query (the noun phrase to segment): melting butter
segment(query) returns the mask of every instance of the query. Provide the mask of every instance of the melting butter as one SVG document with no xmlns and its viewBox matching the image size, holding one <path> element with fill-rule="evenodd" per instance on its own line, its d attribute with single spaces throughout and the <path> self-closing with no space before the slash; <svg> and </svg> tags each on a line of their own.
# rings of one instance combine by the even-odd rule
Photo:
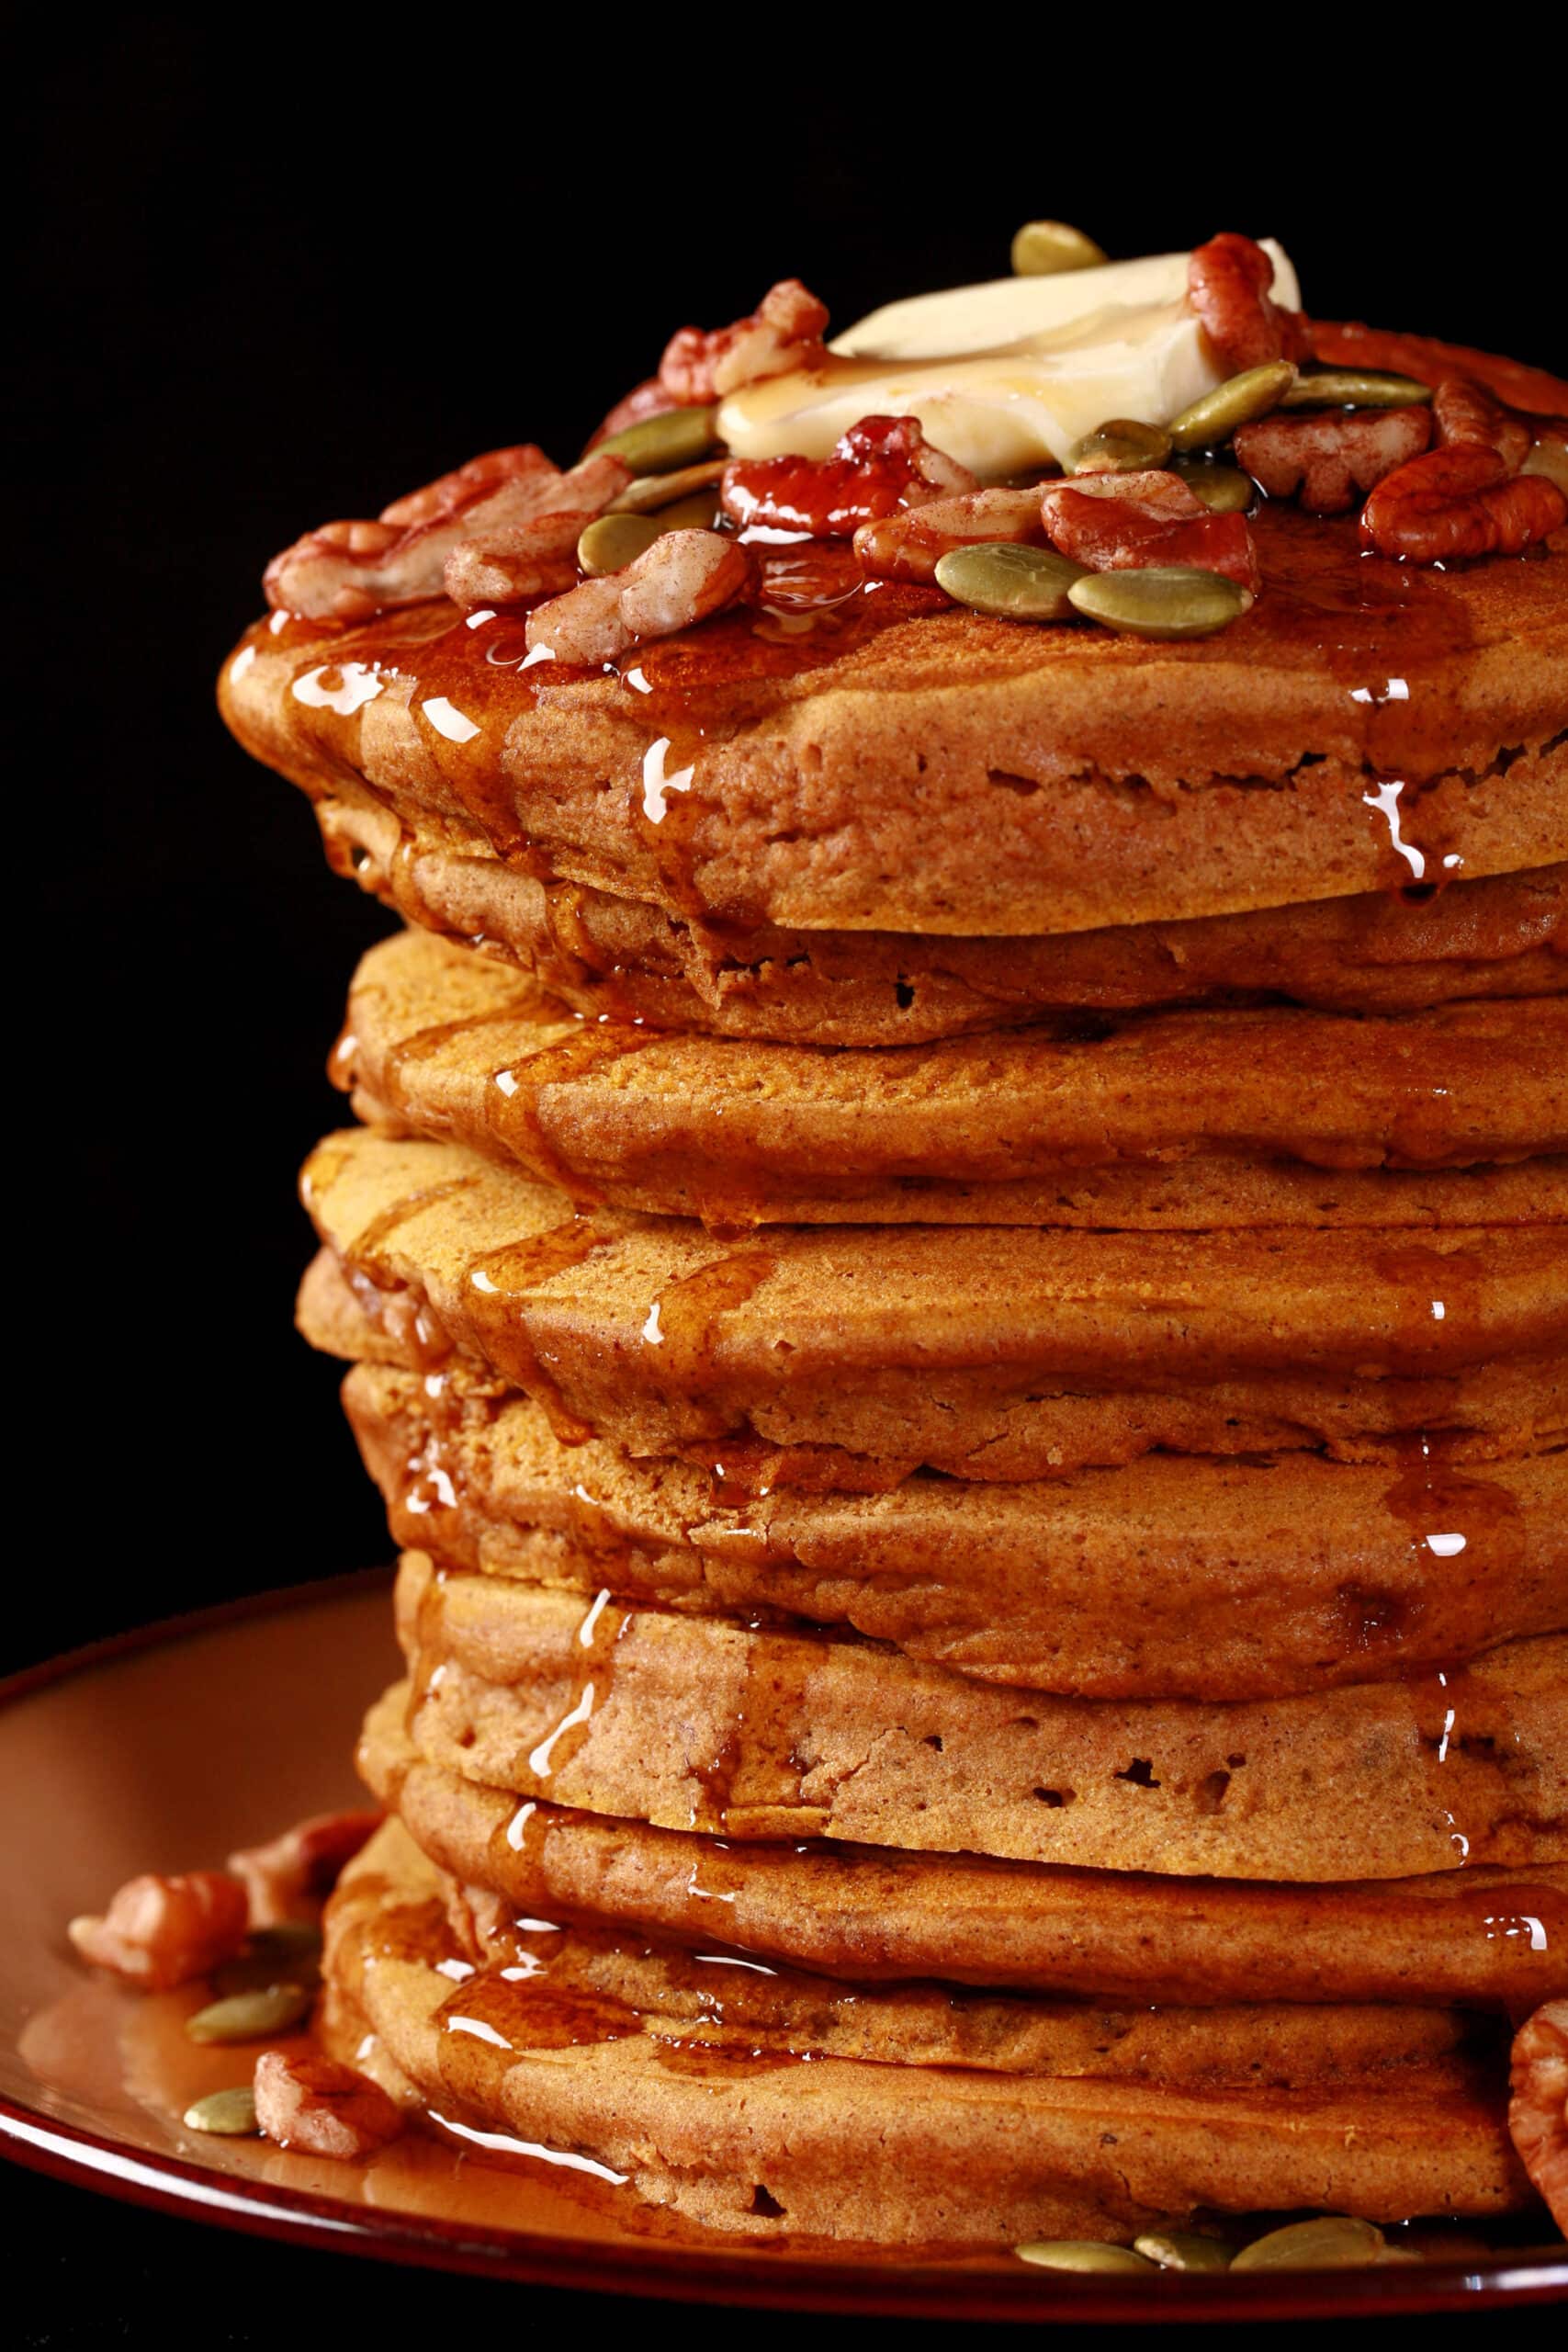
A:
<svg viewBox="0 0 1568 2352">
<path fill-rule="evenodd" d="M 984 480 L 993 481 L 1051 460 L 1062 464 L 1077 441 L 1112 416 L 1163 424 L 1222 380 L 1185 299 L 1189 254 L 1179 253 L 1046 277 L 1013 277 L 911 299 L 880 308 L 832 343 L 825 366 L 762 379 L 732 395 L 720 407 L 717 430 L 735 455 L 750 458 L 791 454 L 821 459 L 854 422 L 868 414 L 914 414 L 933 444 Z M 1300 307 L 1294 267 L 1276 242 L 1264 241 L 1275 266 L 1274 299 Z"/>
</svg>

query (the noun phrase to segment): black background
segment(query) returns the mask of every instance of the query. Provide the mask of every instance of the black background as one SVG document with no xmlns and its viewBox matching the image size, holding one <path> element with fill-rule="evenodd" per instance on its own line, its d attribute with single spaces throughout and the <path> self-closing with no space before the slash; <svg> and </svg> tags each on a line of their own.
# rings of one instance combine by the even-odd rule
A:
<svg viewBox="0 0 1568 2352">
<path fill-rule="evenodd" d="M 1190 244 L 1225 226 L 1285 240 L 1314 311 L 1421 329 L 1565 367 L 1550 58 L 1499 46 L 1467 67 L 1436 29 L 1267 11 L 1162 49 L 1153 16 L 1058 22 L 1059 51 L 1012 17 L 930 23 L 886 11 L 734 21 L 590 16 L 550 33 L 492 11 L 431 20 L 138 16 L 41 60 L 18 84 L 23 390 L 9 788 L 38 833 L 11 897 L 39 946 L 12 952 L 28 1135 L 15 1279 L 12 1351 L 38 1404 L 12 1489 L 48 1505 L 43 1541 L 7 1580 L 4 1643 L 12 1665 L 174 1610 L 384 1557 L 386 1534 L 335 1411 L 335 1373 L 293 1337 L 289 1300 L 310 1243 L 291 1191 L 299 1158 L 340 1110 L 321 1072 L 354 958 L 387 919 L 324 869 L 306 802 L 236 751 L 211 708 L 218 663 L 259 605 L 258 573 L 273 550 L 327 516 L 365 514 L 483 447 L 536 438 L 564 461 L 680 323 L 728 322 L 781 275 L 801 275 L 843 323 L 893 295 L 1005 272 L 1011 229 L 1032 214 L 1077 220 L 1117 255 Z M 173 2278 L 227 2282 L 237 2306 L 182 2341 L 270 2341 L 282 2309 L 338 2303 L 348 2273 L 317 2256 L 250 2247 L 13 2179 L 11 2218 L 46 2245 L 29 2342 L 151 2337 Z M 520 2307 L 479 2286 L 443 2289 L 355 2269 L 345 2317 L 482 2326 Z M 536 2297 L 533 2324 L 565 2324 L 561 2299 Z"/>
</svg>

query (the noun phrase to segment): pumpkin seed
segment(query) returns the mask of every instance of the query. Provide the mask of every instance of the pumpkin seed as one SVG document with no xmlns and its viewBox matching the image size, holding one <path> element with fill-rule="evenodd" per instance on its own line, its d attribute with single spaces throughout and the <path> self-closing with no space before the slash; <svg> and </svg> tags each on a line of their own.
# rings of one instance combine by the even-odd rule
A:
<svg viewBox="0 0 1568 2352">
<path fill-rule="evenodd" d="M 1011 244 L 1011 265 L 1014 275 L 1048 275 L 1106 264 L 1109 255 L 1082 232 L 1066 223 L 1054 220 L 1037 220 L 1025 223 L 1017 232 Z"/>
<path fill-rule="evenodd" d="M 1171 436 L 1165 428 L 1132 419 L 1112 419 L 1104 423 L 1077 443 L 1070 454 L 1067 469 L 1070 473 L 1133 471 L 1164 467 L 1172 451 Z"/>
<path fill-rule="evenodd" d="M 577 560 L 580 568 L 591 577 L 601 577 L 623 570 L 653 545 L 662 532 L 662 524 L 651 514 L 621 513 L 602 514 L 586 526 L 578 541 Z"/>
<path fill-rule="evenodd" d="M 1279 403 L 1286 409 L 1310 409 L 1339 406 L 1388 408 L 1427 403 L 1432 400 L 1432 388 L 1411 378 L 1396 374 L 1330 368 L 1301 374 Z"/>
<path fill-rule="evenodd" d="M 191 2130 L 221 2136 L 249 2136 L 260 2133 L 253 2087 L 247 2085 L 213 2092 L 196 2101 L 183 2112 L 183 2123 Z"/>
<path fill-rule="evenodd" d="M 1156 2232 L 1143 2234 L 1134 2241 L 1134 2250 L 1158 2267 L 1194 2272 L 1220 2272 L 1231 2267 L 1231 2250 L 1215 2239 L 1190 2233 Z"/>
<path fill-rule="evenodd" d="M 711 529 L 716 527 L 720 512 L 718 503 L 712 492 L 698 491 L 658 510 L 655 518 L 661 532 L 695 528 Z"/>
<path fill-rule="evenodd" d="M 1082 568 L 1054 550 L 1010 541 L 981 542 L 951 549 L 935 564 L 935 581 L 950 596 L 973 610 L 1010 621 L 1041 622 L 1072 619 L 1069 589 L 1083 574 Z"/>
<path fill-rule="evenodd" d="M 636 423 L 597 443 L 594 453 L 619 456 L 637 475 L 666 474 L 705 457 L 716 444 L 716 406 L 675 407 Z"/>
<path fill-rule="evenodd" d="M 1178 460 L 1171 469 L 1210 511 L 1221 514 L 1244 511 L 1253 503 L 1257 489 L 1251 479 L 1235 468 L 1214 462 Z"/>
<path fill-rule="evenodd" d="M 186 2031 L 192 2040 L 206 2044 L 227 2044 L 264 2039 L 272 2034 L 285 2031 L 300 2022 L 310 2011 L 313 1996 L 309 1987 L 291 1983 L 275 1984 L 234 1995 L 210 2004 L 186 2019 Z"/>
<path fill-rule="evenodd" d="M 1386 2247 L 1383 2233 L 1370 2222 L 1348 2216 L 1323 2216 L 1279 2228 L 1244 2246 L 1234 2257 L 1233 2270 L 1291 2268 L 1339 2268 L 1377 2264 Z"/>
<path fill-rule="evenodd" d="M 1240 372 L 1189 405 L 1172 420 L 1168 428 L 1173 447 L 1182 451 L 1214 446 L 1228 439 L 1237 428 L 1283 404 L 1298 377 L 1293 362 L 1279 360 Z"/>
<path fill-rule="evenodd" d="M 1253 601 L 1250 593 L 1222 574 L 1188 567 L 1153 567 L 1087 573 L 1074 582 L 1067 594 L 1077 612 L 1114 630 L 1156 639 L 1200 638 L 1215 632 L 1247 613 Z"/>
<path fill-rule="evenodd" d="M 1543 477 L 1568 495 L 1568 444 L 1545 438 L 1535 443 L 1520 468 L 1522 474 Z"/>
<path fill-rule="evenodd" d="M 610 503 L 607 513 L 640 513 L 663 509 L 700 489 L 718 483 L 728 461 L 720 458 L 666 472 L 647 474 L 633 481 Z"/>
<path fill-rule="evenodd" d="M 209 1980 L 216 1994 L 224 1996 L 269 1987 L 284 1982 L 313 1985 L 319 1981 L 321 1930 L 310 1921 L 285 1921 L 253 1932 L 243 1952 L 214 1970 Z"/>
<path fill-rule="evenodd" d="M 1129 2247 L 1092 2241 L 1033 2241 L 1014 2247 L 1017 2257 L 1036 2267 L 1075 2272 L 1125 2272 L 1150 2271 L 1156 2267 Z"/>
</svg>

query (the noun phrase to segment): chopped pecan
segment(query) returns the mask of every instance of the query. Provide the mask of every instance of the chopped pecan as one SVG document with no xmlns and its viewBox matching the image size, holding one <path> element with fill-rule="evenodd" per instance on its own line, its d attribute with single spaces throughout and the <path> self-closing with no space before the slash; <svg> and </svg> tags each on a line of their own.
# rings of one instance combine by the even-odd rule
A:
<svg viewBox="0 0 1568 2352">
<path fill-rule="evenodd" d="M 936 499 L 976 489 L 976 477 L 928 442 L 918 418 L 871 416 L 862 419 L 842 436 L 830 458 L 818 462 L 791 455 L 759 460 L 733 460 L 726 469 L 719 494 L 725 511 L 740 527 L 816 537 L 849 537 L 863 524 Z"/>
<path fill-rule="evenodd" d="M 1256 553 L 1244 514 L 1211 512 L 1175 473 L 1150 471 L 1075 477 L 1070 482 L 1046 483 L 1040 494 L 1045 529 L 1054 547 L 1073 560 L 1095 571 L 1183 566 L 1220 572 L 1256 595 L 1260 583 Z"/>
<path fill-rule="evenodd" d="M 1568 521 L 1568 496 L 1540 475 L 1510 477 L 1506 461 L 1491 447 L 1462 444 L 1433 449 L 1396 469 L 1375 486 L 1362 512 L 1361 535 L 1366 545 L 1387 556 L 1421 563 L 1519 553 Z"/>
<path fill-rule="evenodd" d="M 120 1885 L 103 1916 L 86 1915 L 72 1919 L 66 1932 L 81 1957 L 149 1991 L 164 1990 L 205 1974 L 239 1953 L 249 1927 L 246 1890 L 239 1879 L 225 1871 L 203 1871 L 177 1875 L 141 1873 Z"/>
<path fill-rule="evenodd" d="M 403 2118 L 392 2099 L 374 2083 L 328 2057 L 315 2052 L 292 2055 L 274 2050 L 264 2052 L 256 2063 L 254 2084 L 257 2123 L 265 2135 L 280 2146 L 344 2161 L 362 2159 L 400 2136 Z"/>
<path fill-rule="evenodd" d="M 269 563 L 263 582 L 271 605 L 312 618 L 365 619 L 375 612 L 440 596 L 446 557 L 464 534 L 465 519 L 487 513 L 496 501 L 528 500 L 531 486 L 558 479 L 558 469 L 534 444 L 491 452 L 387 507 L 378 521 L 334 522 L 307 534 Z"/>
<path fill-rule="evenodd" d="M 1525 2023 L 1513 2041 L 1509 2131 L 1521 2162 L 1560 2230 L 1568 2235 L 1568 2000 L 1558 1999 L 1541 2006 Z"/>
<path fill-rule="evenodd" d="M 576 576 L 576 547 L 584 526 L 603 511 L 632 478 L 630 469 L 618 457 L 593 453 L 568 472 L 538 479 L 527 498 L 505 492 L 465 516 L 462 535 L 446 558 L 443 574 L 446 593 L 464 610 L 528 602 L 569 588 Z"/>
<path fill-rule="evenodd" d="M 1237 461 L 1272 499 L 1297 495 L 1303 506 L 1321 515 L 1344 512 L 1390 471 L 1427 449 L 1431 435 L 1431 413 L 1424 404 L 1392 410 L 1274 415 L 1239 427 L 1233 439 Z"/>
<path fill-rule="evenodd" d="M 829 316 L 827 309 L 797 278 L 776 282 L 752 314 L 724 329 L 705 332 L 691 326 L 678 331 L 666 347 L 659 371 L 659 383 L 677 405 L 707 405 L 749 383 L 792 369 L 819 364 L 824 355 L 823 335 Z"/>
<path fill-rule="evenodd" d="M 1275 269 L 1269 255 L 1253 240 L 1234 232 L 1223 232 L 1194 251 L 1189 264 L 1189 301 L 1200 321 L 1218 363 L 1233 375 L 1280 358 L 1297 359 L 1306 355 L 1306 322 L 1301 314 L 1274 303 L 1269 295 Z"/>
<path fill-rule="evenodd" d="M 255 1928 L 311 1913 L 318 1901 L 331 1892 L 341 1871 L 373 1834 L 383 1817 L 378 1812 L 353 1810 L 310 1817 L 297 1824 L 265 1845 L 233 1852 L 229 1858 L 227 1869 L 247 1887 L 251 1925 Z"/>
<path fill-rule="evenodd" d="M 640 639 L 666 637 L 695 625 L 744 595 L 753 578 L 754 565 L 747 550 L 721 533 L 696 529 L 666 533 L 624 571 L 584 582 L 537 608 L 525 624 L 529 649 L 545 648 L 558 660 L 589 664 L 615 661 Z"/>
<path fill-rule="evenodd" d="M 1472 378 L 1450 378 L 1435 387 L 1431 405 L 1438 447 L 1470 446 L 1489 448 L 1502 460 L 1507 473 L 1516 473 L 1529 453 L 1533 436 L 1530 424 Z"/>
<path fill-rule="evenodd" d="M 989 488 L 945 498 L 862 525 L 854 534 L 853 549 L 863 571 L 871 577 L 931 582 L 942 556 L 958 546 L 997 540 L 1040 545 L 1046 539 L 1038 489 Z"/>
</svg>

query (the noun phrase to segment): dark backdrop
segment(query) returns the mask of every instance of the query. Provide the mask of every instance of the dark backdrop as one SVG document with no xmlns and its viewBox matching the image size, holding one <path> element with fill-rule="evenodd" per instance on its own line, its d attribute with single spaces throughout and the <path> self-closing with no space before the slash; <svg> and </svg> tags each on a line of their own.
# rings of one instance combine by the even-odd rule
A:
<svg viewBox="0 0 1568 2352">
<path fill-rule="evenodd" d="M 223 653 L 255 610 L 265 558 L 314 522 L 378 506 L 482 447 L 533 437 L 564 458 L 681 322 L 723 323 L 782 275 L 802 275 L 843 322 L 891 295 L 1003 272 L 1012 227 L 1036 213 L 1077 220 L 1117 255 L 1191 243 L 1224 226 L 1282 237 L 1313 309 L 1440 332 L 1562 368 L 1559 194 L 1527 72 L 1488 51 L 1486 119 L 1455 61 L 1407 19 L 1385 57 L 1365 18 L 1228 18 L 1211 41 L 1159 51 L 1153 16 L 1021 30 L 1021 18 L 807 14 L 706 23 L 689 12 L 570 21 L 549 41 L 537 20 L 491 10 L 429 18 L 144 14 L 58 50 L 17 81 L 24 417 L 9 719 L 11 792 L 40 831 L 11 888 L 18 922 L 42 905 L 37 953 L 12 954 L 24 1076 L 12 1123 L 37 1138 L 14 1245 L 13 1353 L 43 1373 L 12 1494 L 47 1501 L 46 1539 L 6 1579 L 9 1663 L 208 1600 L 377 1560 L 389 1547 L 334 1406 L 335 1374 L 293 1337 L 290 1294 L 310 1246 L 292 1185 L 302 1152 L 340 1111 L 321 1073 L 352 961 L 386 919 L 325 870 L 304 799 L 239 754 L 214 717 L 210 685 Z M 348 2276 L 320 2257 L 254 2248 L 13 2180 L 11 2244 L 39 2246 L 22 2301 L 28 2342 L 96 2342 L 159 2333 L 175 2273 L 195 2341 L 275 2341 L 279 2316 L 323 2315 Z M 354 2321 L 485 2325 L 517 2300 L 389 2278 L 370 2303 L 357 2271 Z M 536 2297 L 531 2320 L 559 2324 L 559 2298 Z M 215 2298 L 198 2328 L 186 2281 Z"/>
</svg>

